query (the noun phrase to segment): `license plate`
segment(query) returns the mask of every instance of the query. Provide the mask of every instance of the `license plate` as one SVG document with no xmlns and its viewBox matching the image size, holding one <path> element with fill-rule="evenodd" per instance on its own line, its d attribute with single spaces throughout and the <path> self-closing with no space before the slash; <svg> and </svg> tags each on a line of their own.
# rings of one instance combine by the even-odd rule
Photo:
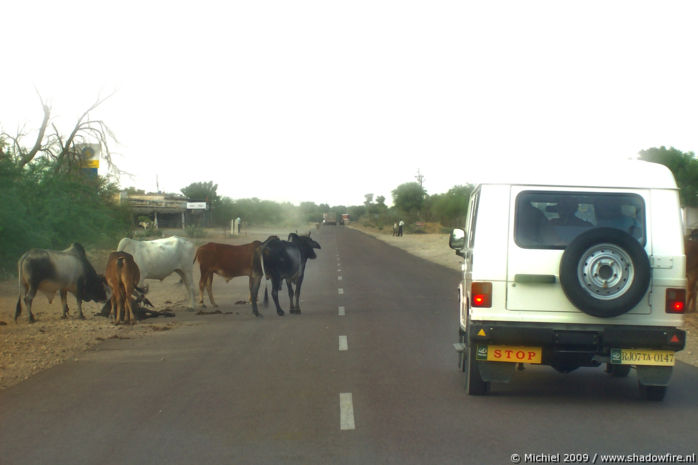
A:
<svg viewBox="0 0 698 465">
<path fill-rule="evenodd" d="M 610 360 L 610 364 L 635 365 L 673 366 L 675 363 L 674 351 L 639 349 L 611 349 Z"/>
<path fill-rule="evenodd" d="M 490 345 L 477 345 L 476 359 L 483 361 L 506 362 L 521 363 L 540 364 L 542 360 L 542 347 L 536 347 L 512 346 Z"/>
</svg>

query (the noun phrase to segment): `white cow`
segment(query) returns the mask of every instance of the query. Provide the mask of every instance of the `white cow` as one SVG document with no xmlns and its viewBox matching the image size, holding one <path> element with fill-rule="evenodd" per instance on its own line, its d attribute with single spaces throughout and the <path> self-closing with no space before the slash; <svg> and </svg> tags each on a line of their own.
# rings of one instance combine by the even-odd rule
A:
<svg viewBox="0 0 698 465">
<path fill-rule="evenodd" d="M 143 287 L 145 279 L 157 279 L 162 280 L 174 272 L 178 273 L 184 282 L 189 296 L 189 308 L 194 309 L 195 302 L 193 280 L 193 265 L 195 253 L 195 246 L 190 241 L 175 236 L 167 238 L 147 241 L 139 241 L 124 237 L 119 243 L 117 251 L 131 253 L 140 271 L 139 287 Z"/>
</svg>

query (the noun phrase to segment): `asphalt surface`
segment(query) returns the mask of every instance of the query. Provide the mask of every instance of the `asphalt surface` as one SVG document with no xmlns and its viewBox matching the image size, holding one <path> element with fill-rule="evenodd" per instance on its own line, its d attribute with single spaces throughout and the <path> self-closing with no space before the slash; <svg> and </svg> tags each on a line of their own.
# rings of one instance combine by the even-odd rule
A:
<svg viewBox="0 0 698 465">
<path fill-rule="evenodd" d="M 108 340 L 93 350 L 0 393 L 0 464 L 509 464 L 517 453 L 522 463 L 535 463 L 529 454 L 576 463 L 593 463 L 594 454 L 692 454 L 697 451 L 694 428 L 698 410 L 698 369 L 679 362 L 664 402 L 640 401 L 635 374 L 623 379 L 611 378 L 600 369 L 581 369 L 564 376 L 547 367 L 528 367 L 508 385 L 495 385 L 490 396 L 468 397 L 452 344 L 457 341 L 457 272 L 429 263 L 349 228 L 326 226 L 312 235 L 322 246 L 317 259 L 308 263 L 301 301 L 303 314 L 277 317 L 272 305 L 261 309 L 265 318 L 253 318 L 249 307 L 232 304 L 244 296 L 246 278 L 237 278 L 230 283 L 214 277 L 214 292 L 223 315 L 178 314 L 182 327 L 142 339 Z M 283 308 L 288 309 L 286 289 L 279 293 Z"/>
</svg>

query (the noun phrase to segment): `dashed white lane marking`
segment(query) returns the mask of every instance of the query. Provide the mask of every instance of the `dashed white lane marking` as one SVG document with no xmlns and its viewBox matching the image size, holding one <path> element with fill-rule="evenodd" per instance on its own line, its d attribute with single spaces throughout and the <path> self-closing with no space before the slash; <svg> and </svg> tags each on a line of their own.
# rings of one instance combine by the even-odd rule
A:
<svg viewBox="0 0 698 465">
<path fill-rule="evenodd" d="M 344 306 L 339 306 L 338 309 L 338 316 L 344 316 L 346 315 L 345 308 Z"/>
<path fill-rule="evenodd" d="M 339 393 L 340 401 L 340 430 L 354 430 L 355 428 L 354 411 L 353 406 L 352 393 Z"/>
<path fill-rule="evenodd" d="M 344 293 L 344 292 L 343 288 L 338 288 L 338 293 L 339 295 L 343 295 Z"/>
<path fill-rule="evenodd" d="M 348 351 L 348 340 L 346 335 L 340 335 L 338 340 L 339 342 L 339 351 Z"/>
<path fill-rule="evenodd" d="M 341 280 L 343 279 L 342 276 L 338 276 L 338 280 L 342 281 Z"/>
</svg>

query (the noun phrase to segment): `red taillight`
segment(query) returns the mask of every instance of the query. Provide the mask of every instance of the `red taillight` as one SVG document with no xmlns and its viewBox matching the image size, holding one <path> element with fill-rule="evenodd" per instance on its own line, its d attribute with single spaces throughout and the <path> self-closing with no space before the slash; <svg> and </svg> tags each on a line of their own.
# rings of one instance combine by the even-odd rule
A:
<svg viewBox="0 0 698 465">
<path fill-rule="evenodd" d="M 471 285 L 472 307 L 476 307 L 487 308 L 491 307 L 492 299 L 492 284 L 489 282 L 473 282 Z"/>
<path fill-rule="evenodd" d="M 670 288 L 666 290 L 665 311 L 667 313 L 684 313 L 685 309 L 685 301 L 686 293 L 685 289 L 674 289 Z"/>
</svg>

